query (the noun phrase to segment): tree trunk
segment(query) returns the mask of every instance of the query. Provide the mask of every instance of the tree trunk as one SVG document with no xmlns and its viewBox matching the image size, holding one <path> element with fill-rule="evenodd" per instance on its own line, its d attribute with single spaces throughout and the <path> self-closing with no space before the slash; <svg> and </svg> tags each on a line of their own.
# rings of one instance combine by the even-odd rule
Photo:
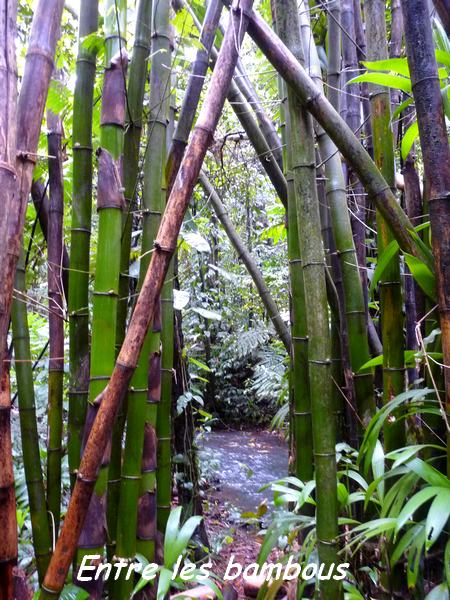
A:
<svg viewBox="0 0 450 600">
<path fill-rule="evenodd" d="M 450 190 L 450 156 L 445 118 L 435 57 L 432 33 L 428 10 L 428 3 L 424 0 L 402 0 L 402 6 L 405 29 L 406 48 L 418 123 L 423 160 L 425 178 L 429 186 L 429 209 L 438 298 L 438 306 L 442 336 L 443 361 L 445 366 L 445 378 L 447 415 L 450 411 L 450 270 L 450 212 L 448 207 Z M 448 444 L 447 469 L 450 476 L 450 444 Z"/>
<path fill-rule="evenodd" d="M 167 205 L 155 243 L 155 248 L 124 342 L 111 378 L 102 396 L 102 401 L 85 448 L 76 483 L 61 532 L 44 583 L 43 589 L 40 596 L 41 600 L 54 598 L 62 589 L 87 512 L 98 472 L 119 405 L 125 394 L 138 360 L 147 330 L 154 317 L 156 306 L 171 259 L 175 250 L 177 237 L 208 146 L 221 114 L 238 56 L 240 46 L 248 24 L 248 13 L 252 5 L 251 0 L 243 1 L 233 9 L 227 30 L 196 127 L 187 150 Z M 236 37 L 237 30 L 241 34 Z"/>
</svg>

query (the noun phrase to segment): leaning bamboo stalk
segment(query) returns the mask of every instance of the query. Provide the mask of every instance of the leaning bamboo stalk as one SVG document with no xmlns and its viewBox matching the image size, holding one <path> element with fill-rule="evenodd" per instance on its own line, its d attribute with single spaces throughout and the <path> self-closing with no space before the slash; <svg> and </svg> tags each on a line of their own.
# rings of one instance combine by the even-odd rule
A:
<svg viewBox="0 0 450 600">
<path fill-rule="evenodd" d="M 57 597 L 63 587 L 94 488 L 97 475 L 119 405 L 125 394 L 138 360 L 147 330 L 155 315 L 156 306 L 171 259 L 176 247 L 176 240 L 209 143 L 219 119 L 238 56 L 240 46 L 248 24 L 247 14 L 252 5 L 251 0 L 243 1 L 231 11 L 229 24 L 198 120 L 167 205 L 161 224 L 150 263 L 127 332 L 125 340 L 116 362 L 116 366 L 107 386 L 102 395 L 102 401 L 85 448 L 76 483 L 61 532 L 45 579 L 40 598 L 44 599 Z M 236 37 L 236 30 L 241 34 Z"/>
<path fill-rule="evenodd" d="M 290 352 L 291 344 L 291 336 L 280 314 L 276 303 L 272 296 L 256 263 L 253 257 L 235 229 L 227 212 L 217 192 L 204 171 L 201 171 L 199 179 L 200 184 L 204 189 L 213 208 L 239 258 L 243 263 L 252 278 L 260 296 L 262 302 L 269 316 L 280 339 L 283 343 L 287 351 Z"/>
<path fill-rule="evenodd" d="M 370 369 L 360 373 L 360 367 L 370 359 L 366 327 L 366 314 L 363 289 L 359 272 L 354 239 L 348 211 L 345 180 L 340 157 L 335 145 L 320 125 L 316 125 L 316 133 L 322 158 L 327 159 L 324 166 L 326 179 L 326 197 L 330 208 L 333 233 L 343 279 L 344 313 L 348 335 L 349 351 L 357 406 L 360 419 L 367 425 L 375 411 L 375 403 L 373 387 L 373 379 Z M 305 5 L 301 3 L 301 16 L 302 34 L 305 53 L 309 60 L 309 73 L 318 90 L 323 91 L 320 65 Z"/>
<path fill-rule="evenodd" d="M 316 525 L 319 559 L 328 566 L 337 561 L 337 537 L 338 533 L 336 476 L 334 403 L 331 385 L 330 360 L 331 352 L 325 270 L 326 266 L 322 240 L 319 207 L 316 185 L 316 166 L 312 118 L 300 102 L 292 87 L 288 85 L 287 90 L 291 137 L 290 141 L 292 174 L 294 178 L 294 189 L 300 209 L 300 218 L 297 219 L 305 294 L 306 317 L 308 332 L 308 365 L 316 488 Z M 281 39 L 292 48 L 299 62 L 304 60 L 296 2 L 275 0 L 277 26 Z M 341 594 L 339 582 L 320 582 L 320 594 L 322 598 L 340 598 Z"/>
<path fill-rule="evenodd" d="M 123 161 L 124 169 L 123 177 L 124 183 L 125 208 L 123 216 L 118 308 L 115 345 L 118 352 L 123 342 L 129 305 L 130 283 L 129 270 L 133 220 L 137 205 L 137 194 L 139 171 L 139 158 L 142 129 L 144 92 L 147 79 L 148 66 L 151 41 L 151 26 L 152 4 L 151 0 L 140 0 L 137 9 L 133 52 L 130 64 L 127 91 L 127 111 L 125 126 Z M 120 494 L 122 459 L 122 442 L 127 409 L 125 400 L 122 406 L 113 430 L 111 461 L 108 476 L 108 492 L 107 507 L 109 535 L 110 539 L 109 554 L 114 555 L 117 532 L 117 517 Z"/>
<path fill-rule="evenodd" d="M 93 96 L 96 66 L 96 51 L 85 47 L 82 39 L 98 30 L 98 0 L 81 0 L 80 5 L 79 30 L 79 47 L 77 60 L 73 112 L 73 171 L 70 258 L 71 272 L 68 299 L 69 327 L 69 367 L 68 454 L 69 469 L 72 486 L 75 481 L 75 472 L 78 467 L 81 456 L 82 436 L 87 407 L 89 380 L 89 316 L 88 312 L 89 300 L 90 242 L 91 226 L 92 196 L 92 130 Z"/>
<path fill-rule="evenodd" d="M 252 10 L 249 23 L 248 32 L 283 78 L 291 85 L 309 111 L 323 127 L 345 158 L 354 168 L 372 199 L 378 207 L 391 228 L 398 243 L 403 250 L 416 256 L 430 266 L 431 262 L 429 254 L 421 247 L 417 245 L 413 226 L 397 202 L 388 185 L 372 160 L 353 133 L 323 95 L 319 91 L 288 48 L 258 15 Z"/>
<path fill-rule="evenodd" d="M 152 16 L 151 49 L 152 63 L 150 77 L 150 88 L 147 148 L 144 167 L 142 236 L 139 280 L 138 285 L 140 290 L 149 265 L 154 241 L 156 237 L 167 194 L 160 188 L 164 175 L 166 151 L 166 133 L 170 95 L 170 71 L 171 59 L 169 30 L 170 0 L 161 0 L 152 4 Z M 128 397 L 126 438 L 122 469 L 118 515 L 116 556 L 126 559 L 132 559 L 136 552 L 136 542 L 138 507 L 138 500 L 142 482 L 142 453 L 144 445 L 144 430 L 147 425 L 156 431 L 158 403 L 153 403 L 147 408 L 149 392 L 149 362 L 152 355 L 159 352 L 160 344 L 160 331 L 148 331 L 132 381 Z M 133 587 L 133 581 L 121 577 L 115 593 L 119 599 L 130 595 Z M 156 477 L 154 472 L 144 477 L 144 485 L 150 484 L 154 494 Z M 145 551 L 146 558 L 150 561 L 154 560 L 153 547 L 150 552 Z"/>
<path fill-rule="evenodd" d="M 427 4 L 424 0 L 416 0 L 412 3 L 408 0 L 402 0 L 402 7 L 405 29 L 405 39 L 419 129 L 425 177 L 429 187 L 429 209 L 433 250 L 437 283 L 438 307 L 442 337 L 442 346 L 444 362 L 447 414 L 450 412 L 450 280 L 450 274 L 447 266 L 450 262 L 450 214 L 448 210 L 448 195 L 450 188 L 450 156 L 445 118 L 435 57 L 432 33 Z M 448 444 L 447 469 L 450 475 L 450 444 Z"/>
<path fill-rule="evenodd" d="M 30 345 L 30 339 L 27 318 L 24 253 L 23 252 L 16 269 L 15 286 L 16 292 L 21 295 L 13 300 L 12 311 L 12 338 L 15 360 L 14 364 L 16 375 L 23 460 L 29 502 L 34 551 L 39 580 L 42 583 L 51 555 L 52 546 L 44 483 L 40 455 L 40 450 L 35 401 L 35 396 Z"/>
<path fill-rule="evenodd" d="M 62 122 L 60 117 L 48 110 L 47 119 L 49 159 L 49 224 L 47 245 L 48 251 L 48 294 L 49 316 L 49 364 L 48 387 L 48 427 L 47 450 L 47 507 L 52 516 L 52 526 L 57 537 L 60 519 L 63 417 L 64 340 L 64 304 L 62 275 L 64 199 L 62 153 Z"/>
<path fill-rule="evenodd" d="M 400 277 L 399 253 L 396 253 L 384 270 L 380 283 L 381 330 L 383 346 L 383 399 L 386 404 L 404 390 L 405 379 L 403 325 L 403 301 Z M 374 159 L 384 177 L 395 194 L 395 169 L 393 136 L 391 127 L 390 92 L 384 87 L 371 84 L 370 101 L 371 105 Z M 385 5 L 382 0 L 365 0 L 365 12 L 367 31 L 368 60 L 384 60 L 388 58 L 386 42 Z M 403 446 L 405 439 L 404 420 L 394 420 L 385 426 L 384 435 L 386 450 L 390 451 Z M 378 250 L 380 255 L 394 238 L 383 216 L 377 210 Z"/>
<path fill-rule="evenodd" d="M 125 87 L 126 72 L 128 61 L 123 36 L 126 30 L 126 0 L 119 1 L 109 0 L 105 5 L 105 22 L 106 66 L 103 87 L 101 117 L 100 147 L 97 153 L 98 161 L 97 209 L 99 214 L 98 239 L 92 314 L 92 335 L 89 392 L 89 403 L 84 435 L 86 439 L 100 404 L 97 399 L 106 387 L 114 366 L 116 355 L 115 342 L 121 251 L 122 215 L 124 200 L 121 167 L 126 104 Z M 107 482 L 111 448 L 110 443 L 105 452 L 85 528 L 81 540 L 77 561 L 81 560 L 84 554 L 103 553 L 107 535 L 107 527 L 105 523 Z M 92 585 L 102 588 L 102 582 L 96 581 Z"/>
</svg>

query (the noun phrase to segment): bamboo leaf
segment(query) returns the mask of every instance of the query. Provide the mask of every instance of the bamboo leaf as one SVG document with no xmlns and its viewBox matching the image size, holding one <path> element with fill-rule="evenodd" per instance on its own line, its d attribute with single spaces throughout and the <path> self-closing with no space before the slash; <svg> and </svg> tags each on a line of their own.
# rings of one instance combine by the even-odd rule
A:
<svg viewBox="0 0 450 600">
<path fill-rule="evenodd" d="M 61 600 L 87 600 L 90 594 L 83 589 L 73 584 L 67 584 L 63 589 L 60 596 Z"/>
<path fill-rule="evenodd" d="M 194 364 L 195 365 L 201 369 L 208 372 L 212 372 L 212 369 L 210 368 L 204 363 L 192 357 L 189 357 L 188 359 L 190 363 Z"/>
<path fill-rule="evenodd" d="M 365 82 L 380 85 L 391 88 L 404 91 L 406 93 L 411 93 L 412 89 L 410 80 L 402 76 L 383 73 L 376 73 L 368 72 L 350 80 L 347 84 L 348 85 L 355 83 L 361 83 Z"/>
<path fill-rule="evenodd" d="M 385 270 L 388 265 L 398 251 L 399 250 L 399 246 L 397 241 L 394 240 L 389 243 L 381 254 L 378 259 L 377 265 L 374 272 L 370 286 L 369 293 L 372 295 L 378 283 L 382 277 Z"/>
<path fill-rule="evenodd" d="M 157 600 L 164 600 L 170 588 L 172 577 L 172 571 L 168 569 L 163 567 L 160 572 L 158 584 L 157 595 Z"/>
<path fill-rule="evenodd" d="M 418 492 L 408 501 L 403 509 L 400 513 L 397 519 L 396 532 L 400 531 L 405 524 L 423 504 L 441 492 L 441 488 L 434 486 L 427 486 Z"/>
<path fill-rule="evenodd" d="M 169 568 L 176 562 L 178 555 L 173 551 L 178 533 L 181 515 L 182 507 L 177 507 L 171 511 L 167 522 L 164 543 L 164 565 Z"/>
<path fill-rule="evenodd" d="M 173 290 L 174 302 L 174 309 L 177 310 L 181 310 L 187 306 L 190 300 L 190 294 L 188 291 L 175 289 Z"/>
<path fill-rule="evenodd" d="M 396 120 L 404 110 L 414 102 L 413 98 L 409 98 L 404 101 L 398 106 L 397 107 L 393 113 L 391 119 L 392 122 Z"/>
<path fill-rule="evenodd" d="M 207 253 L 211 252 L 211 248 L 207 240 L 197 232 L 183 232 L 182 236 L 185 242 L 190 246 L 199 252 L 207 252 Z"/>
<path fill-rule="evenodd" d="M 439 537 L 449 518 L 450 514 L 450 489 L 444 489 L 436 496 L 429 509 L 426 521 L 426 531 L 425 529 L 426 539 L 425 545 L 427 552 Z"/>
<path fill-rule="evenodd" d="M 418 124 L 417 119 L 409 126 L 407 130 L 404 134 L 401 143 L 401 154 L 403 159 L 405 160 L 409 153 L 415 141 L 419 135 Z"/>
<path fill-rule="evenodd" d="M 363 61 L 362 63 L 368 70 L 377 71 L 388 71 L 396 73 L 404 76 L 409 78 L 410 74 L 408 65 L 407 58 L 391 58 L 389 59 L 373 61 Z"/>
</svg>

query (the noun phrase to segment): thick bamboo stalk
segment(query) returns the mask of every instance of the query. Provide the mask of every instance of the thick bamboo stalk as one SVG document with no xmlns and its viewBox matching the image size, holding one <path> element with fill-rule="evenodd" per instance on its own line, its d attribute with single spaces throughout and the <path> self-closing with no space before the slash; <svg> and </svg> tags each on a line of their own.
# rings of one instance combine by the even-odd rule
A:
<svg viewBox="0 0 450 600">
<path fill-rule="evenodd" d="M 62 271 L 64 195 L 63 187 L 62 140 L 63 132 L 61 118 L 48 110 L 47 118 L 48 138 L 48 152 L 51 157 L 48 162 L 49 176 L 49 222 L 47 246 L 48 250 L 48 292 L 49 314 L 49 365 L 48 388 L 48 427 L 47 450 L 47 507 L 52 516 L 52 525 L 56 536 L 59 530 L 61 495 L 61 471 L 63 420 L 63 387 L 64 365 L 64 305 Z"/>
<path fill-rule="evenodd" d="M 327 20 L 328 36 L 328 49 L 327 56 L 328 60 L 327 81 L 328 86 L 327 91 L 327 98 L 338 113 L 340 112 L 341 94 L 341 13 L 339 0 L 333 0 L 328 6 L 328 16 Z"/>
<path fill-rule="evenodd" d="M 251 253 L 235 229 L 227 212 L 217 192 L 204 171 L 201 171 L 199 181 L 206 193 L 211 204 L 229 239 L 253 280 L 260 296 L 262 302 L 269 316 L 280 339 L 283 343 L 288 353 L 290 352 L 291 344 L 291 337 L 288 328 L 281 317 L 277 306 Z"/>
<path fill-rule="evenodd" d="M 98 0 L 81 0 L 79 23 L 79 48 L 76 69 L 76 77 L 73 112 L 73 169 L 70 262 L 72 270 L 70 280 L 68 299 L 69 325 L 69 371 L 70 375 L 68 421 L 68 456 L 71 485 L 75 483 L 75 472 L 78 467 L 81 456 L 82 436 L 87 407 L 89 379 L 89 316 L 88 312 L 89 300 L 90 242 L 92 201 L 92 130 L 93 96 L 96 66 L 96 51 L 88 49 L 82 43 L 83 38 L 96 31 L 98 26 Z"/>
<path fill-rule="evenodd" d="M 325 271 L 326 267 L 322 239 L 318 199 L 316 185 L 316 167 L 312 118 L 300 102 L 292 87 L 288 85 L 287 92 L 290 127 L 291 164 L 294 181 L 294 188 L 301 216 L 297 220 L 303 273 L 308 341 L 308 365 L 316 488 L 317 509 L 316 524 L 319 560 L 328 565 L 337 562 L 337 507 L 334 406 L 330 374 L 331 352 Z M 292 50 L 299 61 L 304 60 L 296 2 L 275 0 L 277 28 L 281 38 Z M 340 598 L 341 594 L 339 582 L 320 582 L 320 594 L 322 598 Z"/>
<path fill-rule="evenodd" d="M 166 0 L 161 0 L 152 4 L 152 16 L 151 49 L 152 63 L 150 77 L 150 92 L 147 148 L 144 167 L 143 204 L 143 218 L 139 286 L 140 290 L 149 265 L 154 241 L 156 237 L 166 198 L 165 190 L 160 189 L 164 176 L 166 149 L 166 132 L 170 94 L 170 68 L 171 64 L 169 26 L 170 2 Z M 147 335 L 140 356 L 137 368 L 132 380 L 127 409 L 127 424 L 118 515 L 116 556 L 127 559 L 132 559 L 136 552 L 136 542 L 139 493 L 142 485 L 142 454 L 144 446 L 144 430 L 147 425 L 156 431 L 157 410 L 158 404 L 153 402 L 147 410 L 147 402 L 149 398 L 149 362 L 152 354 L 159 351 L 160 343 L 159 331 L 149 331 Z M 115 591 L 117 598 L 127 597 L 132 591 L 134 581 L 123 578 Z M 144 476 L 144 486 L 151 483 L 153 493 L 155 489 L 155 471 Z M 144 552 L 148 560 L 154 560 L 154 554 L 152 550 Z M 155 457 L 151 457 L 151 462 L 156 465 Z M 147 420 L 145 412 L 151 412 Z"/>
<path fill-rule="evenodd" d="M 17 0 L 9 0 L 2 3 L 0 10 L 0 93 L 3 109 L 0 115 L 0 187 L 2 196 L 0 204 L 0 243 L 3 251 L 0 270 L 2 286 L 0 293 L 0 526 L 2 533 L 0 544 L 0 597 L 9 598 L 13 597 L 13 568 L 17 560 L 18 548 L 12 449 L 11 442 L 11 404 L 9 370 L 9 359 L 7 341 L 9 324 L 14 272 L 17 259 L 17 253 L 9 270 L 4 270 L 10 259 L 8 255 L 8 231 L 7 224 L 9 213 L 16 208 L 18 185 L 16 169 L 16 137 L 17 79 L 15 50 L 17 7 Z"/>
<path fill-rule="evenodd" d="M 172 416 L 174 368 L 174 311 L 173 300 L 174 278 L 174 264 L 177 258 L 176 253 L 170 264 L 161 295 L 161 367 L 159 372 L 160 380 L 160 402 L 158 406 L 156 429 L 158 443 L 157 450 L 156 491 L 157 521 L 158 539 L 163 539 L 171 509 L 173 481 L 172 476 Z M 173 91 L 171 91 L 168 122 L 166 130 L 166 149 L 171 146 L 175 128 L 176 98 L 176 76 L 172 74 Z M 169 191 L 166 187 L 166 178 L 162 177 L 162 193 L 167 200 Z"/>
<path fill-rule="evenodd" d="M 403 326 L 403 301 L 400 277 L 399 255 L 397 252 L 384 271 L 380 284 L 381 327 L 383 348 L 383 399 L 386 404 L 404 390 L 405 379 Z M 395 194 L 395 171 L 393 138 L 391 126 L 390 94 L 386 87 L 371 85 L 370 104 L 371 102 L 374 160 Z M 367 33 L 368 60 L 383 60 L 388 58 L 386 39 L 385 14 L 385 2 L 378 0 L 365 0 L 365 10 Z M 385 426 L 384 435 L 386 450 L 390 451 L 403 446 L 405 439 L 404 420 L 394 420 Z M 377 210 L 378 250 L 380 255 L 394 238 L 383 216 Z"/>
<path fill-rule="evenodd" d="M 5 249 L 5 255 L 0 262 L 0 279 L 2 283 L 0 294 L 0 487 L 2 509 L 0 513 L 0 527 L 2 534 L 0 545 L 0 594 L 9 597 L 12 593 L 12 569 L 17 557 L 17 533 L 11 447 L 9 365 L 6 352 L 14 278 L 17 262 L 21 251 L 23 227 L 46 98 L 53 67 L 53 60 L 63 5 L 62 0 L 39 1 L 35 10 L 17 110 L 16 122 L 16 76 L 15 45 L 17 4 L 13 1 L 6 3 L 2 10 L 2 27 L 5 43 L 1 53 L 3 66 L 1 78 L 5 109 L 2 113 L 0 128 L 4 142 L 1 151 L 1 187 L 4 198 L 6 229 L 2 227 L 1 247 Z"/>
<path fill-rule="evenodd" d="M 233 8 L 227 30 L 196 127 L 188 147 L 161 223 L 151 260 L 127 332 L 126 337 L 110 380 L 102 396 L 102 401 L 85 448 L 76 483 L 61 532 L 44 582 L 41 599 L 57 597 L 63 587 L 87 511 L 97 475 L 119 405 L 125 394 L 138 360 L 147 330 L 155 315 L 156 304 L 173 254 L 175 250 L 177 237 L 208 146 L 221 114 L 238 56 L 240 46 L 248 24 L 248 12 L 251 8 L 251 0 L 242 1 Z"/>
<path fill-rule="evenodd" d="M 353 166 L 373 201 L 379 208 L 392 230 L 396 239 L 403 250 L 416 256 L 422 260 L 428 265 L 432 265 L 430 256 L 423 248 L 417 245 L 413 227 L 406 215 L 399 205 L 386 182 L 366 151 L 346 124 L 316 87 L 292 53 L 279 39 L 266 23 L 252 10 L 248 28 L 248 32 L 276 69 L 293 88 L 307 108 L 329 135 L 346 160 Z"/>
<path fill-rule="evenodd" d="M 342 37 L 342 54 L 343 58 L 342 87 L 346 93 L 342 99 L 343 108 L 341 113 L 348 126 L 360 138 L 359 129 L 361 122 L 361 112 L 359 95 L 360 87 L 358 83 L 348 87 L 346 83 L 358 74 L 359 65 L 355 43 L 356 39 L 354 8 L 353 0 L 342 0 L 341 7 L 341 21 L 345 33 Z M 347 167 L 347 182 L 349 186 L 349 204 L 352 210 L 352 226 L 358 260 L 361 271 L 361 279 L 364 284 L 367 280 L 366 265 L 366 230 L 365 226 L 366 214 L 366 204 L 364 191 L 359 179 L 354 172 L 351 162 Z"/>
<path fill-rule="evenodd" d="M 39 581 L 42 582 L 50 559 L 52 546 L 45 491 L 40 454 L 39 436 L 37 426 L 34 386 L 26 301 L 24 296 L 14 298 L 12 309 L 12 325 L 16 378 L 17 384 L 23 461 L 29 501 L 33 540 L 33 544 Z M 25 280 L 24 253 L 23 252 L 16 271 L 15 288 L 19 294 L 26 291 Z"/>
<path fill-rule="evenodd" d="M 150 48 L 152 4 L 151 0 L 140 0 L 137 9 L 133 52 L 130 64 L 127 91 L 127 113 L 125 123 L 124 150 L 123 159 L 124 168 L 125 208 L 123 216 L 121 259 L 116 335 L 116 350 L 120 349 L 124 338 L 129 304 L 130 284 L 129 272 L 131 241 L 134 212 L 137 207 L 137 196 L 140 142 L 141 142 L 144 93 L 147 77 Z M 107 503 L 108 525 L 110 537 L 109 554 L 113 555 L 115 551 L 115 542 L 117 535 L 117 517 L 120 494 L 122 459 L 122 443 L 127 407 L 126 400 L 122 406 L 113 431 L 111 460 L 108 477 L 108 496 Z"/>
<path fill-rule="evenodd" d="M 124 202 L 121 168 L 126 101 L 125 90 L 126 71 L 128 62 L 123 36 L 126 30 L 126 0 L 119 2 L 109 0 L 105 5 L 105 23 L 106 65 L 102 98 L 100 148 L 97 153 L 99 161 L 98 172 L 97 207 L 99 215 L 98 240 L 92 315 L 92 334 L 88 413 L 84 433 L 87 438 L 100 403 L 97 399 L 106 387 L 114 367 L 116 356 L 115 342 L 121 251 L 122 213 Z M 110 442 L 105 452 L 86 524 L 80 539 L 80 549 L 77 560 L 82 560 L 83 554 L 102 554 L 107 537 L 106 510 L 106 495 L 111 446 Z M 101 594 L 102 581 L 92 582 L 91 594 Z M 112 430 L 108 436 L 111 443 Z"/>
<path fill-rule="evenodd" d="M 429 208 L 438 297 L 438 307 L 442 337 L 442 346 L 445 368 L 445 378 L 447 413 L 450 413 L 450 377 L 449 373 L 450 361 L 450 273 L 447 267 L 450 262 L 450 213 L 448 209 L 448 196 L 450 188 L 450 156 L 446 126 L 434 49 L 432 33 L 427 4 L 424 0 L 402 0 L 402 7 L 405 29 L 405 39 L 420 136 L 425 178 L 429 186 Z M 450 454 L 447 454 L 447 468 L 450 475 Z M 450 453 L 450 443 L 447 451 Z"/>
<path fill-rule="evenodd" d="M 348 211 L 345 180 L 340 157 L 335 145 L 320 125 L 316 125 L 316 133 L 322 158 L 327 158 L 324 166 L 326 179 L 326 197 L 330 208 L 332 228 L 343 279 L 344 317 L 348 331 L 349 350 L 357 407 L 360 419 L 366 426 L 375 412 L 375 402 L 373 386 L 373 378 L 370 370 L 360 373 L 360 368 L 370 357 L 366 326 L 366 314 L 363 289 L 359 272 L 354 239 Z M 301 15 L 302 35 L 305 54 L 309 60 L 309 73 L 318 90 L 323 91 L 320 65 L 305 5 L 301 3 Z"/>
</svg>

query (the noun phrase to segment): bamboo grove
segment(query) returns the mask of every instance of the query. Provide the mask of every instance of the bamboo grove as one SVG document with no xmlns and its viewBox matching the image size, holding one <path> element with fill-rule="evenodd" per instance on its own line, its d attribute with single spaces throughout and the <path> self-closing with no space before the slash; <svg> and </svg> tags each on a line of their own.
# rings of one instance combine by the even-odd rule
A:
<svg viewBox="0 0 450 600">
<path fill-rule="evenodd" d="M 291 516 L 269 526 L 259 555 L 263 561 L 281 534 L 291 535 L 288 550 L 307 562 L 351 565 L 347 580 L 318 580 L 306 590 L 299 578 L 293 597 L 337 598 L 447 597 L 450 584 L 450 457 L 448 447 L 450 404 L 450 160 L 447 125 L 450 114 L 450 10 L 446 2 L 418 0 L 332 0 L 326 3 L 301 0 L 207 0 L 79 0 L 2 0 L 0 7 L 0 282 L 0 599 L 41 598 L 57 598 L 71 588 L 90 598 L 168 597 L 172 562 L 168 559 L 174 528 L 174 486 L 190 534 L 182 553 L 200 520 L 188 520 L 203 509 L 196 484 L 181 493 L 180 480 L 188 472 L 198 480 L 195 431 L 221 396 L 219 363 L 224 340 L 216 316 L 199 297 L 232 304 L 228 314 L 244 310 L 224 266 L 236 263 L 247 276 L 245 332 L 259 319 L 265 330 L 264 344 L 275 344 L 285 376 L 286 400 L 281 424 L 289 439 L 289 475 L 284 488 Z M 139 576 L 86 580 L 78 575 L 87 555 L 98 555 L 98 562 L 159 564 L 159 589 L 139 586 Z M 182 341 L 193 336 L 185 307 L 178 302 L 194 270 L 199 299 L 190 298 L 200 332 L 190 349 Z M 30 560 L 23 567 L 20 539 L 22 517 L 30 520 Z M 181 398 L 192 398 L 198 382 L 209 405 L 202 412 L 191 405 L 179 409 Z M 32 325 L 38 314 L 48 340 L 37 356 Z M 26 513 L 22 513 L 17 464 L 23 464 Z M 250 215 L 264 219 L 262 241 L 257 242 Z M 255 243 L 260 243 L 276 267 L 269 269 Z M 277 583 L 273 583 L 257 597 L 275 598 Z M 45 383 L 43 413 L 41 407 L 40 372 Z M 189 439 L 190 451 L 180 458 Z"/>
</svg>

